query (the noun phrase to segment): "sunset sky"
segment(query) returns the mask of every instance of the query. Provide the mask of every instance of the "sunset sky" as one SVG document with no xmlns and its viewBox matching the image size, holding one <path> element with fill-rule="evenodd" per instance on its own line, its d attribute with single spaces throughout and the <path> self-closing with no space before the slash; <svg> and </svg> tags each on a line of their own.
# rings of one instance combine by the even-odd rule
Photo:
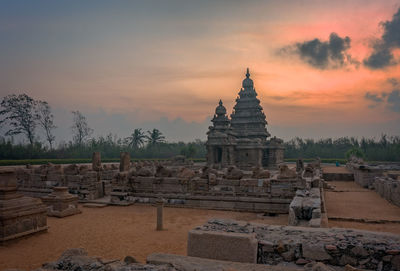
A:
<svg viewBox="0 0 400 271">
<path fill-rule="evenodd" d="M 170 141 L 204 139 L 217 103 L 221 98 L 230 114 L 248 66 L 269 124 L 268 128 L 271 134 L 287 140 L 297 136 L 315 138 L 349 136 L 377 137 L 382 133 L 400 136 L 400 1 L 385 0 L 319 1 L 169 1 L 70 1 L 37 1 L 0 0 L 0 96 L 25 93 L 36 99 L 48 101 L 55 113 L 57 142 L 71 139 L 72 110 L 80 110 L 87 118 L 96 135 L 112 133 L 125 138 L 135 128 L 159 128 Z"/>
</svg>

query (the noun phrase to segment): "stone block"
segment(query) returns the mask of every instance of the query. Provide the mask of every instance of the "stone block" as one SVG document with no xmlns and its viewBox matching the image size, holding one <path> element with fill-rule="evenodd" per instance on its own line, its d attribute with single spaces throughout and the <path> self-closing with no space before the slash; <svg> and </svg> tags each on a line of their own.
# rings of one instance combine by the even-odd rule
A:
<svg viewBox="0 0 400 271">
<path fill-rule="evenodd" d="M 189 232 L 188 241 L 188 247 L 187 252 L 189 256 L 221 260 L 248 263 L 257 263 L 257 254 L 258 242 L 254 235 L 237 233 L 214 232 L 210 232 L 198 230 L 193 230 Z"/>
<path fill-rule="evenodd" d="M 318 261 L 323 261 L 332 259 L 332 257 L 326 252 L 323 244 L 316 244 L 308 243 L 304 243 L 302 247 L 303 257 L 307 259 Z"/>
</svg>

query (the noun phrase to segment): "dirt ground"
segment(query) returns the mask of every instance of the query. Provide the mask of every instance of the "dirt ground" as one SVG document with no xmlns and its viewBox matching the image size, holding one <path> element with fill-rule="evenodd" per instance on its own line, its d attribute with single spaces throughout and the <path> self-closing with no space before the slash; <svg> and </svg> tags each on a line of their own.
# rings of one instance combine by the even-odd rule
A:
<svg viewBox="0 0 400 271">
<path fill-rule="evenodd" d="M 328 182 L 335 187 L 334 191 L 325 191 L 325 198 L 329 227 L 340 227 L 355 228 L 369 230 L 391 232 L 400 234 L 400 208 L 390 203 L 378 195 L 375 191 L 363 188 L 354 182 Z M 392 222 L 380 223 L 363 223 L 355 221 L 346 221 L 351 219 L 355 220 L 378 221 L 390 221 Z"/>
<path fill-rule="evenodd" d="M 126 207 L 116 206 L 110 206 L 103 208 L 89 208 L 81 207 L 82 214 L 59 219 L 48 216 L 48 233 L 39 234 L 15 241 L 4 246 L 0 246 L 0 270 L 7 268 L 34 269 L 40 267 L 43 263 L 56 260 L 65 249 L 81 247 L 86 249 L 90 255 L 97 256 L 107 259 L 122 259 L 128 255 L 133 256 L 139 261 L 144 263 L 147 255 L 156 252 L 161 252 L 186 255 L 186 251 L 188 231 L 212 218 L 223 218 L 256 222 L 260 223 L 286 225 L 288 218 L 286 214 L 275 217 L 268 217 L 261 219 L 254 213 L 233 212 L 180 208 L 164 208 L 164 231 L 155 231 L 156 221 L 156 211 L 154 207 L 147 205 L 134 205 Z"/>
<path fill-rule="evenodd" d="M 326 173 L 351 173 L 346 167 L 342 166 L 338 167 L 334 166 L 323 166 L 323 172 Z"/>
</svg>

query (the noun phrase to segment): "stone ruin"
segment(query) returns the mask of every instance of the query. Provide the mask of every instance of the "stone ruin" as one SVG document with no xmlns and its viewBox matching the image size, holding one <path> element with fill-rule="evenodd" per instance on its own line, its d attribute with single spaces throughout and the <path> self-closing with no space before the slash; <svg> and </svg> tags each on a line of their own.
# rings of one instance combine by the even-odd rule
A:
<svg viewBox="0 0 400 271">
<path fill-rule="evenodd" d="M 136 271 L 214 271 L 246 271 L 250 270 L 259 271 L 336 271 L 340 269 L 333 269 L 329 266 L 321 262 L 312 261 L 304 265 L 291 265 L 283 262 L 276 265 L 265 265 L 216 260 L 211 259 L 187 256 L 159 253 L 154 253 L 149 255 L 146 260 L 146 264 L 138 263 L 132 256 L 127 256 L 122 260 L 108 260 L 97 257 L 91 257 L 84 249 L 78 248 L 75 248 L 64 251 L 57 261 L 43 264 L 43 266 L 35 271 L 53 271 L 60 270 L 73 271 L 80 270 L 89 271 L 102 270 L 125 271 L 129 270 Z M 352 268 L 348 266 L 347 270 L 357 270 Z"/>
<path fill-rule="evenodd" d="M 321 176 L 319 166 L 319 160 L 309 164 L 302 170 L 289 168 L 286 164 L 279 165 L 277 170 L 269 170 L 256 166 L 246 171 L 233 165 L 223 168 L 217 168 L 209 166 L 191 165 L 183 166 L 179 163 L 174 163 L 170 161 L 141 161 L 132 163 L 128 153 L 121 153 L 120 165 L 112 164 L 101 165 L 99 154 L 94 154 L 92 166 L 74 164 L 63 166 L 48 164 L 37 167 L 30 166 L 25 169 L 19 169 L 17 172 L 20 191 L 25 194 L 42 198 L 47 202 L 54 200 L 67 201 L 66 195 L 54 195 L 53 187 L 67 187 L 69 193 L 77 197 L 80 202 L 90 202 L 105 196 L 110 196 L 109 204 L 118 205 L 127 205 L 135 203 L 154 203 L 157 198 L 161 197 L 166 200 L 166 206 L 181 206 L 197 208 L 272 213 L 291 213 L 291 209 L 295 215 L 291 215 L 291 224 L 295 225 L 311 219 L 308 215 L 300 216 L 304 212 L 298 210 L 307 209 L 306 202 L 314 204 L 310 207 L 314 210 L 312 226 L 319 225 L 321 209 L 316 207 L 323 205 L 322 195 L 320 185 Z M 50 174 L 53 181 L 47 181 Z M 72 201 L 72 197 L 68 196 L 68 200 Z"/>
<path fill-rule="evenodd" d="M 80 165 L 72 164 L 64 166 L 60 165 L 55 165 L 50 163 L 39 166 L 33 166 L 27 165 L 26 168 L 17 168 L 16 173 L 18 184 L 18 190 L 25 195 L 40 198 L 45 197 L 53 193 L 53 187 L 68 187 L 68 191 L 72 194 L 77 196 L 80 201 L 91 201 L 109 195 L 111 191 L 111 182 L 118 170 L 117 165 L 101 165 L 100 157 L 100 153 L 93 153 L 92 168 L 88 165 Z"/>
<path fill-rule="evenodd" d="M 393 163 L 384 164 L 384 163 L 379 164 L 367 163 L 362 160 L 362 159 L 352 156 L 346 166 L 354 175 L 354 181 L 361 186 L 365 188 L 371 189 L 376 191 L 379 195 L 395 205 L 400 206 L 400 165 Z"/>
<path fill-rule="evenodd" d="M 296 166 L 297 173 L 300 174 L 304 182 L 303 189 L 296 190 L 296 194 L 289 206 L 289 219 L 288 224 L 293 226 L 320 227 L 327 223 L 327 218 L 324 203 L 324 181 L 322 178 L 320 163 L 319 158 L 306 166 L 302 165 L 302 162 L 298 162 Z"/>
<path fill-rule="evenodd" d="M 230 119 L 226 114 L 226 110 L 221 100 L 215 111 L 215 114 L 212 120 L 213 126 L 209 127 L 207 144 L 207 162 L 208 166 L 223 167 L 234 165 L 242 169 L 250 169 L 253 167 L 265 167 L 271 169 L 276 169 L 278 165 L 284 162 L 284 149 L 282 140 L 274 137 L 269 140 L 270 135 L 266 127 L 267 121 L 256 92 L 248 68 L 247 70 L 246 77 L 243 81 L 242 86 Z"/>
<path fill-rule="evenodd" d="M 46 207 L 40 199 L 33 198 L 24 196 L 17 192 L 17 185 L 14 171 L 5 169 L 0 171 L 0 243 L 1 243 L 27 235 L 48 230 L 47 229 L 47 224 Z"/>
<path fill-rule="evenodd" d="M 228 210 L 235 210 L 257 212 L 287 213 L 289 204 L 302 183 L 295 172 L 289 176 L 282 176 L 283 173 L 277 172 L 272 173 L 259 167 L 248 171 L 244 171 L 234 166 L 217 170 L 207 166 L 202 167 L 166 166 L 158 162 L 133 163 L 130 170 L 116 174 L 112 182 L 111 204 L 152 203 L 159 197 L 166 199 L 166 205 L 173 205 L 202 208 Z"/>
<path fill-rule="evenodd" d="M 41 198 L 44 204 L 47 205 L 47 215 L 50 216 L 60 217 L 60 218 L 72 215 L 82 213 L 78 208 L 78 197 L 69 193 L 68 191 L 68 187 L 53 187 L 53 191 L 51 194 Z"/>
<path fill-rule="evenodd" d="M 290 223 L 294 225 L 300 224 L 305 225 L 305 221 L 314 227 L 320 227 L 323 215 L 323 181 L 321 177 L 320 162 L 316 161 L 308 165 L 301 171 L 294 170 L 283 164 L 279 166 L 279 170 L 275 171 L 267 170 L 257 166 L 249 170 L 242 170 L 234 166 L 218 169 L 209 166 L 199 167 L 167 166 L 160 162 L 149 161 L 145 162 L 133 163 L 128 171 L 120 172 L 114 176 L 112 183 L 111 204 L 124 205 L 135 203 L 154 203 L 157 198 L 165 198 L 167 206 L 181 206 L 198 208 L 271 213 L 289 213 L 291 218 Z M 311 210 L 312 216 L 305 215 Z"/>
<path fill-rule="evenodd" d="M 188 256 L 207 258 L 219 260 L 244 262 L 271 265 L 281 264 L 283 262 L 291 263 L 304 266 L 304 265 L 315 261 L 336 267 L 346 266 L 346 270 L 400 270 L 400 236 L 395 234 L 381 233 L 350 229 L 326 228 L 310 228 L 286 226 L 278 226 L 243 222 L 230 220 L 212 219 L 205 224 L 190 231 L 188 239 Z M 339 270 L 326 267 L 316 270 Z"/>
</svg>

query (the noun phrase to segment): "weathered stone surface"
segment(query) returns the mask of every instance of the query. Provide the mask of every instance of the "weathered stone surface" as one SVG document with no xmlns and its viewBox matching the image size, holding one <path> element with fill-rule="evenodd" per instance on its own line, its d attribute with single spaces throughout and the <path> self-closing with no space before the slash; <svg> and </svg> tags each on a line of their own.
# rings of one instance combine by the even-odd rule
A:
<svg viewBox="0 0 400 271">
<path fill-rule="evenodd" d="M 23 196 L 22 194 L 17 193 L 16 178 L 13 170 L 2 169 L 0 172 L 0 243 L 27 235 L 47 230 L 47 226 L 46 207 L 40 199 Z"/>
<path fill-rule="evenodd" d="M 148 264 L 161 265 L 159 264 L 173 266 L 177 268 L 182 271 L 250 271 L 297 271 L 304 270 L 303 268 L 295 266 L 291 266 L 283 263 L 281 265 L 273 266 L 254 264 L 233 262 L 229 261 L 212 260 L 203 258 L 186 256 L 167 254 L 158 253 L 154 253 L 147 256 L 147 260 Z"/>
<path fill-rule="evenodd" d="M 258 263 L 269 264 L 276 264 L 284 260 L 289 260 L 294 263 L 303 264 L 313 261 L 320 261 L 339 266 L 349 265 L 358 266 L 370 270 L 396 270 L 395 267 L 400 259 L 400 254 L 397 254 L 400 248 L 400 236 L 393 234 L 373 232 L 349 229 L 309 228 L 301 227 L 279 226 L 268 225 L 229 220 L 218 219 L 214 219 L 195 229 L 216 234 L 220 233 L 227 234 L 239 233 L 251 236 L 255 235 L 258 242 Z M 369 253 L 365 253 L 364 249 Z"/>
<path fill-rule="evenodd" d="M 257 253 L 258 243 L 254 236 L 248 234 L 236 233 L 219 233 L 196 230 L 189 231 L 188 244 L 188 256 L 230 261 L 249 263 L 257 263 Z"/>
<path fill-rule="evenodd" d="M 154 173 L 152 169 L 148 167 L 143 167 L 141 168 L 137 171 L 137 175 L 140 176 L 145 177 L 154 176 Z"/>
<path fill-rule="evenodd" d="M 281 165 L 279 165 L 279 170 L 278 179 L 287 179 L 296 178 L 297 176 L 297 174 L 295 170 L 289 169 L 287 165 L 283 164 Z"/>
<path fill-rule="evenodd" d="M 53 187 L 53 192 L 49 195 L 42 198 L 43 203 L 47 205 L 47 216 L 53 216 L 61 218 L 64 217 L 81 213 L 81 212 L 78 208 L 78 196 L 72 195 L 68 192 L 68 187 Z"/>
<path fill-rule="evenodd" d="M 329 260 L 333 258 L 325 251 L 324 246 L 324 245 L 320 243 L 316 244 L 309 243 L 305 243 L 302 247 L 303 253 L 303 257 L 307 259 L 319 261 Z"/>
<path fill-rule="evenodd" d="M 99 152 L 93 152 L 92 159 L 92 170 L 95 171 L 100 171 L 102 169 L 101 160 L 101 153 Z"/>
<path fill-rule="evenodd" d="M 120 164 L 119 168 L 120 172 L 122 172 L 129 171 L 131 163 L 130 158 L 130 154 L 127 152 L 121 152 L 120 155 Z"/>
</svg>

